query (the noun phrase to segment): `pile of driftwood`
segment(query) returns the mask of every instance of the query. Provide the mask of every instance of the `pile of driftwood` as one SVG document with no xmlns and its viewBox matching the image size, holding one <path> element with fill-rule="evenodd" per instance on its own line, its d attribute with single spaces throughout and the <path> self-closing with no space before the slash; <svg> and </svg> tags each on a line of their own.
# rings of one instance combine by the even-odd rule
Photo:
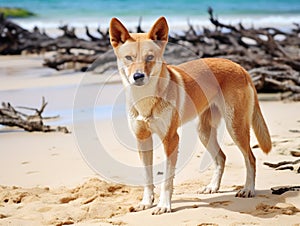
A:
<svg viewBox="0 0 300 226">
<path fill-rule="evenodd" d="M 58 28 L 64 33 L 61 36 L 54 38 L 47 35 L 45 31 L 41 32 L 39 28 L 35 27 L 32 32 L 25 29 L 21 27 L 15 23 L 9 20 L 4 18 L 3 14 L 0 14 L 0 54 L 3 55 L 12 54 L 21 54 L 24 50 L 28 53 L 39 53 L 47 51 L 56 51 L 71 55 L 71 50 L 74 49 L 91 50 L 91 54 L 106 52 L 109 48 L 109 36 L 108 32 L 104 34 L 99 28 L 98 30 L 102 38 L 98 38 L 88 35 L 91 40 L 85 40 L 77 37 L 74 28 L 70 28 L 66 25 Z M 87 34 L 90 34 L 87 27 Z"/>
<path fill-rule="evenodd" d="M 245 28 L 241 23 L 235 26 L 229 24 L 225 24 L 221 22 L 215 17 L 211 8 L 208 9 L 210 23 L 214 24 L 214 30 L 203 28 L 203 32 L 197 30 L 189 23 L 189 30 L 182 35 L 176 35 L 170 38 L 171 42 L 190 46 L 196 53 L 200 57 L 220 57 L 229 59 L 240 64 L 249 71 L 258 92 L 290 92 L 284 97 L 293 100 L 300 100 L 300 24 L 294 23 L 294 28 L 290 32 L 285 32 L 273 27 L 257 28 Z"/>
<path fill-rule="evenodd" d="M 289 31 L 283 31 L 279 29 L 271 27 L 257 28 L 246 28 L 241 23 L 237 25 L 232 25 L 223 23 L 214 15 L 212 8 L 208 9 L 209 18 L 214 28 L 212 29 L 205 28 L 201 29 L 188 23 L 188 30 L 181 34 L 171 33 L 169 38 L 169 42 L 177 45 L 168 45 L 166 56 L 167 62 L 173 64 L 177 64 L 196 57 L 220 57 L 230 59 L 240 64 L 248 70 L 252 77 L 256 87 L 259 92 L 286 92 L 285 98 L 293 100 L 300 100 L 300 24 L 293 23 L 294 27 Z M 48 51 L 56 51 L 54 56 L 45 59 L 44 65 L 59 70 L 64 69 L 67 63 L 79 63 L 85 71 L 95 60 L 100 58 L 97 65 L 91 68 L 100 67 L 101 72 L 116 66 L 115 59 L 110 47 L 108 30 L 104 31 L 97 29 L 98 35 L 92 35 L 86 26 L 86 34 L 88 40 L 76 37 L 75 29 L 67 26 L 61 26 L 59 29 L 63 31 L 63 35 L 55 38 L 50 37 L 45 33 L 36 28 L 31 32 L 0 16 L 0 54 L 19 54 L 23 51 L 38 53 Z M 141 25 L 141 20 L 139 20 L 138 26 L 135 32 L 143 32 Z M 184 46 L 189 51 L 183 51 Z"/>
<path fill-rule="evenodd" d="M 19 111 L 9 103 L 2 103 L 2 107 L 0 107 L 0 124 L 5 126 L 14 127 L 18 127 L 30 132 L 36 131 L 45 132 L 56 132 L 56 131 L 60 132 L 69 133 L 68 129 L 65 127 L 60 126 L 56 127 L 49 126 L 44 124 L 44 120 L 57 118 L 59 116 L 49 117 L 43 117 L 42 115 L 46 106 L 47 106 L 47 101 L 46 103 L 44 98 L 43 98 L 41 107 L 39 109 L 27 107 L 17 107 L 17 108 L 29 111 L 32 111 L 36 113 L 32 114 L 27 114 L 23 112 Z"/>
</svg>

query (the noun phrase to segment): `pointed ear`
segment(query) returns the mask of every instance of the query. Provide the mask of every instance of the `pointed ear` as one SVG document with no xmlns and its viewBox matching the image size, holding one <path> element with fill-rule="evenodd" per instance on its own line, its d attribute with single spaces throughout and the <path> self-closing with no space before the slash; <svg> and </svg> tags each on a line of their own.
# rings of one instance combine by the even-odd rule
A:
<svg viewBox="0 0 300 226">
<path fill-rule="evenodd" d="M 152 27 L 148 33 L 148 38 L 149 38 L 155 41 L 160 41 L 167 42 L 168 40 L 168 34 L 169 30 L 167 22 L 165 18 L 166 17 L 160 17 L 155 23 Z"/>
<path fill-rule="evenodd" d="M 128 31 L 122 23 L 116 18 L 112 18 L 110 24 L 109 32 L 110 34 L 110 40 L 111 44 L 114 48 L 121 44 L 125 43 L 127 40 L 131 38 L 131 37 Z"/>
</svg>

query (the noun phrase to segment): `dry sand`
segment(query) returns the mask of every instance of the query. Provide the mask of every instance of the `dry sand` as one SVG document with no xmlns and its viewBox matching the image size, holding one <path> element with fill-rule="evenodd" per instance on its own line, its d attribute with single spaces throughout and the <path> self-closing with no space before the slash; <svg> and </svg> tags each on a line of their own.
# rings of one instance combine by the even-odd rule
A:
<svg viewBox="0 0 300 226">
<path fill-rule="evenodd" d="M 0 225 L 144 225 L 273 225 L 300 225 L 300 192 L 296 191 L 287 192 L 282 195 L 272 195 L 270 187 L 299 185 L 299 175 L 294 171 L 276 171 L 263 165 L 264 161 L 273 162 L 297 159 L 290 155 L 290 151 L 300 151 L 300 103 L 285 103 L 279 102 L 261 102 L 261 106 L 272 136 L 273 150 L 269 155 L 264 155 L 260 149 L 254 148 L 254 153 L 257 158 L 257 194 L 255 198 L 246 199 L 234 198 L 235 190 L 243 184 L 245 179 L 245 169 L 241 154 L 226 133 L 222 146 L 227 156 L 226 166 L 220 193 L 208 195 L 197 194 L 198 190 L 209 182 L 212 172 L 212 167 L 202 173 L 198 169 L 205 149 L 197 142 L 197 148 L 189 162 L 176 176 L 173 200 L 173 213 L 153 217 L 150 210 L 130 214 L 129 209 L 138 203 L 142 195 L 142 188 L 106 182 L 89 167 L 81 154 L 74 134 L 50 133 L 29 133 L 13 128 L 0 127 Z M 14 105 L 38 107 L 44 95 L 49 104 L 44 115 L 61 114 L 61 119 L 48 123 L 67 125 L 72 132 L 72 108 L 77 86 L 85 76 L 90 76 L 88 80 L 82 87 L 87 90 L 100 86 L 106 78 L 98 75 L 86 75 L 69 71 L 59 73 L 41 67 L 42 57 L 17 56 L 19 57 L 0 57 L 0 101 L 9 101 Z M 101 93 L 101 106 L 113 105 L 116 95 L 120 92 L 121 84 L 109 84 L 107 90 Z M 101 124 L 100 130 L 107 131 L 107 143 L 114 143 L 109 122 L 105 117 L 95 119 Z M 114 155 L 126 158 L 123 149 L 113 145 Z M 133 162 L 138 162 L 138 155 L 134 153 L 129 156 Z M 251 145 L 256 145 L 256 139 L 252 135 Z M 159 193 L 159 185 L 155 190 Z"/>
</svg>

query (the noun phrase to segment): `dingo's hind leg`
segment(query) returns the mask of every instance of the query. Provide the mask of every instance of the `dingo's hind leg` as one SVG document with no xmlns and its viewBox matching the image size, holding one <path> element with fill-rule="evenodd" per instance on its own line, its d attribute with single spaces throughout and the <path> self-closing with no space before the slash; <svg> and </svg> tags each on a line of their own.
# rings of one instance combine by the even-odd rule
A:
<svg viewBox="0 0 300 226">
<path fill-rule="evenodd" d="M 201 141 L 208 151 L 212 157 L 215 168 L 211 181 L 200 193 L 214 193 L 218 191 L 220 186 L 221 180 L 224 170 L 225 162 L 226 158 L 218 143 L 217 138 L 217 129 L 220 122 L 221 116 L 220 112 L 216 106 L 212 105 L 211 107 L 206 110 L 200 115 L 200 119 L 198 129 L 199 137 Z"/>
<path fill-rule="evenodd" d="M 244 103 L 242 107 L 241 104 L 236 102 L 236 105 L 226 105 L 226 110 L 225 117 L 226 126 L 229 133 L 235 143 L 241 151 L 244 158 L 247 171 L 246 172 L 246 180 L 244 188 L 238 191 L 236 195 L 238 197 L 245 197 L 243 198 L 252 197 L 255 195 L 255 181 L 256 161 L 251 149 L 250 144 L 250 125 L 253 111 L 250 109 L 254 106 L 249 103 Z"/>
</svg>

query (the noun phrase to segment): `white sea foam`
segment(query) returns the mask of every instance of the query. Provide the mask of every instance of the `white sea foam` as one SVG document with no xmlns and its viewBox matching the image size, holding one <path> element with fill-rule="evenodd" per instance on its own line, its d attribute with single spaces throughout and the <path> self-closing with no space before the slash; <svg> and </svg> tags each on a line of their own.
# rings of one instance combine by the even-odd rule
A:
<svg viewBox="0 0 300 226">
<path fill-rule="evenodd" d="M 57 28 L 62 25 L 68 24 L 69 26 L 81 29 L 87 26 L 92 29 L 95 29 L 100 26 L 104 30 L 108 28 L 111 17 L 103 17 L 95 18 L 97 17 L 71 18 L 54 19 L 56 18 L 46 19 L 40 18 L 23 19 L 15 19 L 13 20 L 26 29 L 32 30 L 36 26 L 43 29 L 50 29 Z M 232 15 L 228 16 L 223 16 L 218 18 L 221 23 L 236 25 L 242 23 L 246 27 L 251 27 L 253 26 L 257 28 L 262 27 L 274 27 L 284 29 L 289 29 L 293 27 L 293 23 L 300 23 L 300 15 L 269 15 L 265 16 L 259 15 Z M 207 16 L 190 16 L 192 17 L 184 16 L 166 16 L 170 27 L 171 32 L 179 32 L 188 29 L 188 23 L 194 26 L 195 29 L 201 31 L 203 27 L 212 28 L 212 24 Z M 134 31 L 138 25 L 139 17 L 137 16 L 128 16 L 119 18 L 130 30 Z M 148 30 L 157 18 L 153 16 L 142 17 L 142 29 Z"/>
</svg>

